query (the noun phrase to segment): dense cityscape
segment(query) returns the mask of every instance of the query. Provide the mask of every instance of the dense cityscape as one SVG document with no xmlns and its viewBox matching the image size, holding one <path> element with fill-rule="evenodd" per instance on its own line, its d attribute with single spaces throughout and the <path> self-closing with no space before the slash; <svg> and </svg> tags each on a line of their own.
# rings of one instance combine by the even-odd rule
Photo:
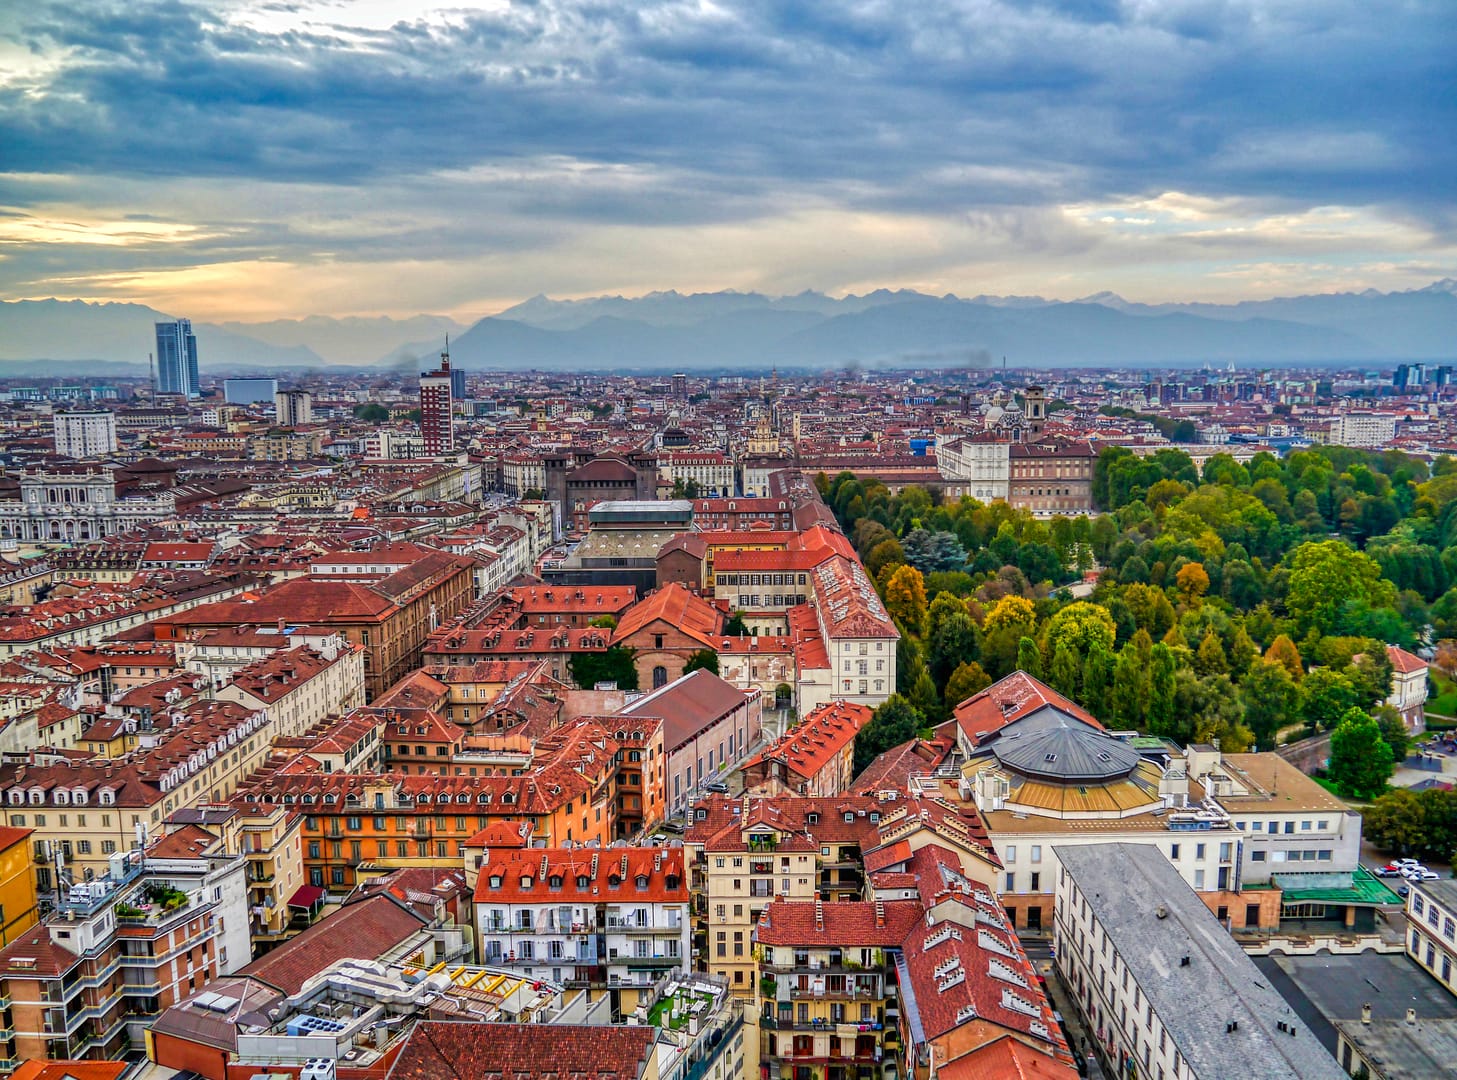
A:
<svg viewBox="0 0 1457 1080">
<path fill-rule="evenodd" d="M 206 342 L 183 320 L 157 324 L 149 376 L 9 379 L 0 388 L 0 788 L 1 1068 L 12 1076 L 381 1078 L 574 1074 L 653 1080 L 962 1080 L 1009 1076 L 1431 1076 L 1448 1071 L 1457 1033 L 1454 735 L 1457 724 L 1457 393 L 1451 366 L 1034 370 L 995 365 L 946 371 L 559 374 L 452 367 L 448 346 L 417 375 L 369 368 L 251 374 L 208 370 Z"/>
</svg>

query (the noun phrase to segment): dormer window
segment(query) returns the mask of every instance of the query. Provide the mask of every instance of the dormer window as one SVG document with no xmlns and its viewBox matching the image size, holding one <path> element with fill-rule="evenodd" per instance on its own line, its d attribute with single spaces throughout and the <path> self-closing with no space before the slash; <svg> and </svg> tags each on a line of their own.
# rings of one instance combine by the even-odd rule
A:
<svg viewBox="0 0 1457 1080">
<path fill-rule="evenodd" d="M 665 882 L 667 889 L 674 890 L 678 887 L 680 879 L 677 875 L 670 874 L 666 876 Z"/>
<path fill-rule="evenodd" d="M 609 875 L 608 882 L 610 889 L 617 889 L 621 883 L 621 879 L 616 873 Z"/>
<path fill-rule="evenodd" d="M 64 789 L 56 789 L 53 793 L 53 801 L 55 805 L 69 805 L 69 792 Z"/>
<path fill-rule="evenodd" d="M 29 792 L 29 802 L 33 805 L 40 805 L 44 803 L 45 793 L 43 789 L 35 788 Z"/>
<path fill-rule="evenodd" d="M 21 791 L 17 789 L 11 789 L 8 793 L 8 800 L 11 805 L 21 805 L 25 800 L 25 794 Z"/>
<path fill-rule="evenodd" d="M 549 878 L 549 888 L 553 891 L 560 891 L 563 886 L 564 878 L 560 875 L 551 875 Z"/>
<path fill-rule="evenodd" d="M 527 875 L 523 875 L 520 879 L 520 888 L 523 890 L 530 890 L 533 885 L 533 880 L 531 876 Z"/>
<path fill-rule="evenodd" d="M 636 888 L 640 891 L 646 891 L 650 882 L 646 875 L 638 875 L 635 882 Z"/>
<path fill-rule="evenodd" d="M 503 879 L 500 875 L 494 875 L 489 878 L 489 887 L 493 890 L 498 890 L 502 887 Z"/>
<path fill-rule="evenodd" d="M 844 819 L 846 823 L 853 823 L 855 818 L 854 812 L 846 812 L 844 815 Z"/>
<path fill-rule="evenodd" d="M 313 795 L 307 793 L 303 795 L 302 800 L 304 804 L 311 805 L 314 803 L 315 799 Z"/>
<path fill-rule="evenodd" d="M 328 793 L 324 795 L 323 800 L 324 804 L 329 805 L 335 804 L 336 800 L 336 796 L 332 793 Z"/>
<path fill-rule="evenodd" d="M 88 800 L 88 794 L 85 789 L 79 788 L 72 791 L 72 805 L 86 805 Z"/>
<path fill-rule="evenodd" d="M 468 792 L 460 792 L 456 798 L 456 802 L 462 804 L 469 803 L 470 797 Z"/>
<path fill-rule="evenodd" d="M 813 811 L 806 814 L 806 823 L 811 825 L 819 823 L 819 815 Z"/>
<path fill-rule="evenodd" d="M 476 799 L 477 803 L 484 805 L 485 804 L 489 804 L 491 800 L 491 796 L 489 792 L 482 791 L 478 794 Z"/>
<path fill-rule="evenodd" d="M 418 802 L 422 804 L 427 804 L 431 802 L 431 794 L 427 792 L 422 792 L 418 797 Z"/>
<path fill-rule="evenodd" d="M 588 889 L 591 880 L 585 875 L 579 875 L 576 879 L 576 886 L 578 890 L 584 891 Z"/>
<path fill-rule="evenodd" d="M 503 804 L 514 805 L 516 801 L 516 796 L 513 792 L 509 792 L 504 793 L 502 799 Z"/>
</svg>

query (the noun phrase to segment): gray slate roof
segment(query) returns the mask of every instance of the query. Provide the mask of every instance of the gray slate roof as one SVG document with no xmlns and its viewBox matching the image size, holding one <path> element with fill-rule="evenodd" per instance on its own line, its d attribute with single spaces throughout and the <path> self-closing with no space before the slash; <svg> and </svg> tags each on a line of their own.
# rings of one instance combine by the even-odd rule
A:
<svg viewBox="0 0 1457 1080">
<path fill-rule="evenodd" d="M 1263 1080 L 1340 1080 L 1347 1074 L 1228 934 L 1211 911 L 1156 848 L 1146 844 L 1112 843 L 1054 848 L 1063 868 L 1068 872 L 1187 1063 L 1192 1076 L 1208 1080 L 1257 1075 Z M 1295 1029 L 1294 1035 L 1276 1028 L 1281 1021 Z M 1167 914 L 1159 919 L 1155 910 L 1161 903 Z M 1235 1032 L 1226 1031 L 1229 1021 L 1239 1022 Z M 1180 966 L 1183 956 L 1191 958 L 1188 966 Z"/>
<path fill-rule="evenodd" d="M 1126 776 L 1140 761 L 1140 754 L 1127 744 L 1050 705 L 1015 724 L 991 745 L 993 752 L 1001 764 L 1028 776 L 1063 783 L 1080 781 L 1098 783 Z"/>
</svg>

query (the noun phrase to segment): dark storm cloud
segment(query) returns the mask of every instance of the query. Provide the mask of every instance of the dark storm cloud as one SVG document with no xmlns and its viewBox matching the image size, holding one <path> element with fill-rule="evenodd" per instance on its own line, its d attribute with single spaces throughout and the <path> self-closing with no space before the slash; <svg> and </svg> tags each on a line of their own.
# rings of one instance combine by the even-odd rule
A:
<svg viewBox="0 0 1457 1080">
<path fill-rule="evenodd" d="M 42 5 L 22 21 L 15 39 L 57 63 L 31 80 L 0 86 L 0 171 L 173 179 L 220 177 L 345 186 L 403 181 L 429 173 L 559 159 L 661 174 L 640 184 L 537 184 L 506 192 L 518 210 L 625 223 L 723 219 L 775 211 L 794 198 L 817 195 L 839 206 L 952 213 L 990 204 L 1037 205 L 1175 190 L 1251 197 L 1295 205 L 1382 203 L 1427 223 L 1450 224 L 1457 133 L 1457 6 L 1444 0 L 1387 4 L 1210 0 L 1162 3 L 920 4 L 741 3 L 714 7 L 655 2 L 517 3 L 498 13 L 451 14 L 445 22 L 405 21 L 383 31 L 332 27 L 270 32 L 228 21 L 207 5 L 172 2 Z"/>
</svg>

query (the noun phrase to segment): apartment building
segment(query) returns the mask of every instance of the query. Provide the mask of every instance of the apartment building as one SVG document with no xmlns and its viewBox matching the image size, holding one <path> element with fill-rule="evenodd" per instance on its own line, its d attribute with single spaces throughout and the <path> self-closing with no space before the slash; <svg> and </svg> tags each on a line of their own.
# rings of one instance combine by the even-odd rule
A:
<svg viewBox="0 0 1457 1080">
<path fill-rule="evenodd" d="M 34 650 L 98 644 L 147 623 L 188 613 L 200 606 L 211 606 L 241 593 L 253 582 L 243 574 L 155 571 L 130 576 L 127 583 L 94 584 L 68 597 L 52 596 L 16 614 L 0 616 L 0 657 L 8 657 Z"/>
<path fill-rule="evenodd" d="M 1406 903 L 1409 930 L 1405 945 L 1407 955 L 1451 992 L 1457 995 L 1457 979 L 1454 975 L 1454 966 L 1457 962 L 1457 879 L 1412 882 Z"/>
<path fill-rule="evenodd" d="M 0 995 L 8 1004 L 9 1019 L 0 1051 L 9 1067 L 24 1059 L 115 1059 L 129 1046 L 141 1046 L 147 1025 L 171 1005 L 208 984 L 218 973 L 216 909 L 210 893 L 200 888 L 187 892 L 148 872 L 140 851 L 116 852 L 105 875 L 67 888 L 51 920 L 32 929 L 0 951 Z"/>
<path fill-rule="evenodd" d="M 752 998 L 755 987 L 755 963 L 752 953 L 752 936 L 760 914 L 771 900 L 798 902 L 860 900 L 864 891 L 861 852 L 878 844 L 878 827 L 883 807 L 877 799 L 849 797 L 730 798 L 715 795 L 694 805 L 684 840 L 691 857 L 692 882 L 700 920 L 699 954 L 710 972 L 723 977 L 736 995 Z"/>
<path fill-rule="evenodd" d="M 487 849 L 478 872 L 475 894 L 475 917 L 482 962 L 591 991 L 594 997 L 610 993 L 617 1012 L 630 1013 L 665 973 L 690 970 L 692 922 L 683 848 Z"/>
<path fill-rule="evenodd" d="M 1058 847 L 1056 963 L 1094 1039 L 1104 1066 L 1119 1075 L 1160 1076 L 1176 1080 L 1259 1074 L 1272 1080 L 1334 1080 L 1345 1075 L 1330 1052 L 1270 984 L 1161 852 L 1146 844 L 1110 843 Z"/>
<path fill-rule="evenodd" d="M 176 643 L 175 662 L 189 671 L 202 676 L 213 686 L 222 686 L 229 682 L 235 673 L 282 651 L 307 646 L 317 651 L 345 648 L 349 644 L 336 634 L 325 632 L 312 632 L 307 628 L 288 625 L 285 620 L 268 626 L 249 624 L 203 631 Z"/>
<path fill-rule="evenodd" d="M 827 695 L 807 694 L 802 685 L 798 698 L 801 712 L 809 711 L 831 698 L 876 707 L 896 691 L 896 654 L 899 635 L 859 560 L 840 555 L 820 563 L 811 576 L 814 594 L 813 609 L 829 663 L 833 686 Z"/>
<path fill-rule="evenodd" d="M 275 737 L 299 737 L 329 716 L 343 717 L 364 703 L 365 689 L 364 646 L 352 645 L 336 635 L 320 650 L 306 645 L 282 651 L 240 669 L 214 694 L 218 700 L 237 702 L 245 708 L 269 711 Z"/>
<path fill-rule="evenodd" d="M 966 879 L 939 875 L 922 886 L 919 906 L 926 912 L 911 928 L 894 955 L 898 990 L 897 1039 L 886 1048 L 897 1075 L 922 1080 L 938 1077 L 963 1078 L 1034 1076 L 1055 1080 L 1071 1080 L 1079 1074 L 1053 1008 L 1013 928 L 1003 916 L 995 894 Z"/>
<path fill-rule="evenodd" d="M 849 1079 L 880 1080 L 887 1044 L 894 1050 L 896 1003 L 894 954 L 925 912 L 917 902 L 847 902 L 826 904 L 816 899 L 811 902 L 772 901 L 764 908 L 754 934 L 761 1004 L 762 1059 L 772 1077 L 810 1076 L 810 1080 Z"/>
<path fill-rule="evenodd" d="M 465 608 L 473 594 L 473 561 L 466 557 L 432 551 L 395 570 L 389 556 L 380 556 L 379 564 L 346 562 L 337 556 L 307 577 L 291 579 L 245 599 L 208 604 L 153 624 L 157 640 L 186 640 L 201 631 L 278 622 L 333 633 L 362 648 L 367 701 L 378 697 L 421 663 L 422 651 L 431 632 Z"/>
<path fill-rule="evenodd" d="M 303 814 L 303 863 L 308 885 L 338 895 L 358 885 L 361 864 L 369 862 L 392 866 L 421 865 L 460 865 L 466 842 L 495 821 L 527 826 L 532 842 L 545 846 L 584 844 L 605 847 L 617 838 L 618 746 L 600 722 L 583 718 L 539 742 L 535 756 L 523 756 L 513 765 L 456 763 L 465 775 L 351 773 L 296 770 L 288 764 L 252 774 L 231 804 L 247 814 L 280 807 Z"/>
<path fill-rule="evenodd" d="M 0 766 L 0 796 L 11 827 L 32 829 L 37 859 L 37 887 L 43 892 L 55 887 L 52 862 L 57 858 L 80 875 L 107 872 L 111 855 L 128 850 L 141 834 L 154 833 L 165 817 L 180 809 L 227 799 L 240 782 L 268 757 L 272 724 L 264 712 L 251 712 L 233 703 L 202 701 L 186 708 L 168 730 L 150 735 L 145 744 L 116 762 L 42 758 Z"/>
<path fill-rule="evenodd" d="M 283 807 L 267 807 L 248 813 L 229 805 L 206 804 L 174 813 L 163 825 L 168 832 L 185 830 L 193 843 L 207 846 L 212 855 L 239 855 L 244 863 L 247 896 L 245 917 L 251 955 L 260 955 L 302 929 L 306 922 L 299 912 L 306 913 L 311 905 L 299 903 L 297 894 L 306 885 L 300 841 L 302 814 Z M 227 971 L 242 965 L 250 953 L 229 948 Z M 227 924 L 230 935 L 234 930 L 231 918 Z M 245 958 L 234 963 L 235 952 Z"/>
</svg>

